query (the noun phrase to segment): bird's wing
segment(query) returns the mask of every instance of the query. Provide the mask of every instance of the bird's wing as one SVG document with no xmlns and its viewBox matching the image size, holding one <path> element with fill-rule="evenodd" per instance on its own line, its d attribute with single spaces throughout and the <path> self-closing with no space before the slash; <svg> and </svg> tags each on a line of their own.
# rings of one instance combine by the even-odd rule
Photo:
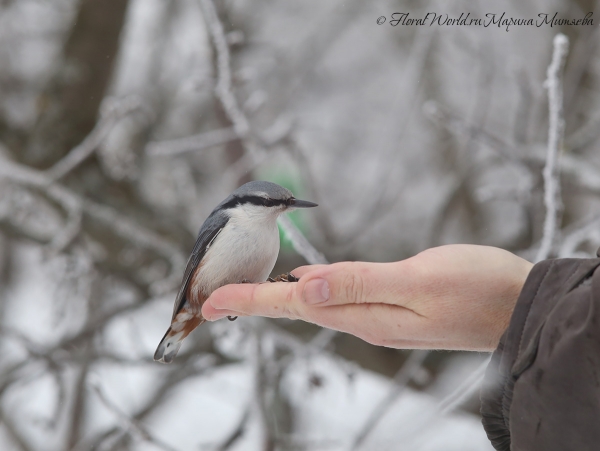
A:
<svg viewBox="0 0 600 451">
<path fill-rule="evenodd" d="M 173 320 L 185 303 L 186 299 L 186 292 L 194 271 L 200 263 L 212 241 L 213 241 L 226 225 L 229 219 L 228 215 L 222 213 L 218 214 L 211 214 L 204 223 L 201 228 L 195 244 L 187 263 L 185 271 L 182 280 L 181 285 L 174 304 Z"/>
</svg>

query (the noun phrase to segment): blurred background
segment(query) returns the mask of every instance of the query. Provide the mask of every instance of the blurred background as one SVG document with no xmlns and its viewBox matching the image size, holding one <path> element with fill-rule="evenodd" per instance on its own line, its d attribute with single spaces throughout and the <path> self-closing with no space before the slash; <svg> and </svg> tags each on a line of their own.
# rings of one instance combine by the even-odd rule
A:
<svg viewBox="0 0 600 451">
<path fill-rule="evenodd" d="M 252 179 L 270 179 L 321 205 L 290 219 L 327 261 L 392 261 L 407 258 L 427 248 L 447 243 L 474 243 L 503 247 L 533 261 L 542 238 L 545 212 L 543 175 L 548 139 L 548 99 L 544 86 L 555 34 L 565 33 L 571 41 L 564 76 L 565 139 L 560 158 L 559 228 L 550 251 L 551 256 L 590 256 L 600 244 L 600 72 L 598 16 L 592 26 L 401 26 L 389 26 L 390 14 L 400 11 L 421 19 L 427 12 L 483 18 L 488 13 L 535 20 L 541 12 L 578 20 L 599 6 L 596 0 L 482 1 L 427 1 L 137 0 L 0 0 L 0 449 L 8 450 L 490 450 L 478 416 L 478 383 L 487 355 L 474 353 L 414 352 L 374 347 L 358 339 L 299 322 L 250 318 L 206 324 L 189 336 L 173 366 L 154 363 L 151 356 L 168 325 L 174 297 L 198 229 L 215 205 L 241 184 Z M 282 231 L 282 248 L 275 275 L 306 263 Z"/>
</svg>

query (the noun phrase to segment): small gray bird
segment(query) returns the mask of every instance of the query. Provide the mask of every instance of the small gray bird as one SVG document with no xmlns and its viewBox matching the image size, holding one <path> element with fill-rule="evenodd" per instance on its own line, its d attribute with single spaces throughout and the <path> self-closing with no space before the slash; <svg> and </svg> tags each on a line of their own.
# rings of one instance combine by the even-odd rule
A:
<svg viewBox="0 0 600 451">
<path fill-rule="evenodd" d="M 201 314 L 202 305 L 214 290 L 227 284 L 244 282 L 255 283 L 266 281 L 276 262 L 280 245 L 277 218 L 280 214 L 299 208 L 308 208 L 318 206 L 312 202 L 295 199 L 291 191 L 276 184 L 264 181 L 254 181 L 245 184 L 236 190 L 213 210 L 200 229 L 195 245 L 189 258 L 175 303 L 171 324 L 154 354 L 154 360 L 164 363 L 171 363 L 176 355 L 184 339 L 199 325 L 206 321 Z"/>
</svg>

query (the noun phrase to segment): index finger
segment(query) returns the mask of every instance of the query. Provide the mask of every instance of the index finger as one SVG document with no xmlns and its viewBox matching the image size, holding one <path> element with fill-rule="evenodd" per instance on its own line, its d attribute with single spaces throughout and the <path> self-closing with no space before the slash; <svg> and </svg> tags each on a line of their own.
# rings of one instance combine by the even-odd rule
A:
<svg viewBox="0 0 600 451">
<path fill-rule="evenodd" d="M 276 283 L 226 285 L 214 291 L 204 304 L 202 308 L 202 314 L 208 321 L 223 317 L 225 312 L 229 315 L 233 312 L 245 315 L 254 315 L 275 318 L 284 317 L 294 319 L 300 318 L 301 314 L 298 310 L 302 304 L 298 290 L 298 283 L 274 282 Z"/>
<path fill-rule="evenodd" d="M 308 273 L 315 270 L 324 268 L 330 265 L 322 264 L 315 264 L 313 265 L 307 265 L 301 266 L 291 271 L 292 272 L 290 273 L 299 278 Z"/>
<path fill-rule="evenodd" d="M 288 309 L 282 307 L 296 301 L 295 297 L 299 292 L 295 294 L 291 292 L 297 287 L 299 283 L 291 283 L 277 282 L 275 283 L 251 284 L 234 284 L 225 286 L 215 290 L 204 304 L 202 310 L 202 315 L 208 320 L 216 320 L 225 316 L 246 315 L 254 315 L 272 317 L 291 317 Z M 305 265 L 295 269 L 290 273 L 299 278 L 312 271 L 324 268 L 329 265 Z M 255 293 L 255 287 L 275 287 L 273 288 L 261 288 Z"/>
<path fill-rule="evenodd" d="M 398 291 L 398 283 L 407 277 L 399 274 L 395 263 L 343 262 L 316 267 L 308 266 L 292 272 L 302 276 L 298 283 L 272 283 L 256 285 L 231 285 L 220 288 L 213 293 L 205 303 L 202 313 L 209 320 L 224 316 L 222 311 L 219 315 L 218 310 L 226 310 L 238 312 L 245 315 L 257 315 L 269 317 L 304 318 L 316 307 L 349 304 L 365 304 L 382 303 L 394 305 L 402 305 L 402 297 Z M 304 268 L 311 268 L 305 273 Z"/>
</svg>

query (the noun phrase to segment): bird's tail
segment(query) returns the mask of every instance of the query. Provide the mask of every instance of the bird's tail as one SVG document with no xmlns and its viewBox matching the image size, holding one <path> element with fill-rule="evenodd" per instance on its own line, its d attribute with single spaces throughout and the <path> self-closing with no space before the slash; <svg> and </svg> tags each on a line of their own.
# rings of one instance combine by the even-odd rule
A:
<svg viewBox="0 0 600 451">
<path fill-rule="evenodd" d="M 170 326 L 162 339 L 157 348 L 154 355 L 154 360 L 163 363 L 171 363 L 177 354 L 185 337 L 183 331 L 177 332 L 173 331 Z"/>
<path fill-rule="evenodd" d="M 193 317 L 185 316 L 185 318 L 179 318 L 180 315 L 177 315 L 156 349 L 154 356 L 154 360 L 159 362 L 168 364 L 173 361 L 179 350 L 183 341 L 188 335 L 193 330 L 200 324 L 206 321 L 201 317 Z"/>
</svg>

